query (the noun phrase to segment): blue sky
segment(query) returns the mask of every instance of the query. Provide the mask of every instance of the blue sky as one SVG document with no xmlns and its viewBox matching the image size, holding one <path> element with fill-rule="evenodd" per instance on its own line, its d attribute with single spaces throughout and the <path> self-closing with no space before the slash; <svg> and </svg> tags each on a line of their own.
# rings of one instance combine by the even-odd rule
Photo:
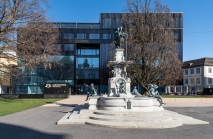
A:
<svg viewBox="0 0 213 139">
<path fill-rule="evenodd" d="M 183 12 L 184 20 L 183 18 L 184 25 L 183 44 L 183 61 L 186 61 L 206 57 L 213 57 L 213 0 L 161 0 L 161 3 L 165 5 L 169 5 L 171 12 Z M 51 21 L 56 22 L 99 22 L 100 13 L 116 13 L 123 12 L 126 4 L 124 0 L 50 0 L 50 7 L 47 11 L 47 15 L 49 16 Z"/>
</svg>

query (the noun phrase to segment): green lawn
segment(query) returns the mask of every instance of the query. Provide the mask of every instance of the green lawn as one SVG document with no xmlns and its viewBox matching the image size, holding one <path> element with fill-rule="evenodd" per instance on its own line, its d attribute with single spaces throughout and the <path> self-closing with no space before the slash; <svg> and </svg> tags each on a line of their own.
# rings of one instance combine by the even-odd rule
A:
<svg viewBox="0 0 213 139">
<path fill-rule="evenodd" d="M 191 95 L 187 96 L 177 95 L 160 95 L 164 98 L 213 98 L 213 96 L 211 95 Z"/>
<path fill-rule="evenodd" d="M 18 112 L 32 108 L 44 105 L 45 104 L 50 103 L 61 100 L 61 98 L 55 99 L 8 99 L 0 98 L 0 116 L 6 115 Z"/>
</svg>

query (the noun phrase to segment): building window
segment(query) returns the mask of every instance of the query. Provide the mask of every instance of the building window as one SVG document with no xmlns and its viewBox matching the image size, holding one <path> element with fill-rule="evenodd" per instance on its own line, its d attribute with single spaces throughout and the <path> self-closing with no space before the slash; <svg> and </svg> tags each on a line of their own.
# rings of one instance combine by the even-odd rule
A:
<svg viewBox="0 0 213 139">
<path fill-rule="evenodd" d="M 208 84 L 212 84 L 212 78 L 208 78 Z"/>
<path fill-rule="evenodd" d="M 185 84 L 188 84 L 188 79 L 185 79 Z"/>
<path fill-rule="evenodd" d="M 181 21 L 180 23 L 181 19 L 182 18 L 174 18 L 175 22 L 175 28 L 181 28 Z"/>
<path fill-rule="evenodd" d="M 188 75 L 188 69 L 185 70 L 185 75 Z"/>
<path fill-rule="evenodd" d="M 176 40 L 179 41 L 179 33 L 175 32 L 174 35 Z"/>
<path fill-rule="evenodd" d="M 99 55 L 99 49 L 78 49 L 77 52 L 78 55 Z"/>
<path fill-rule="evenodd" d="M 111 28 L 111 18 L 106 18 L 104 19 L 103 20 L 103 28 Z"/>
<path fill-rule="evenodd" d="M 191 84 L 194 84 L 194 78 L 191 78 L 190 81 Z"/>
<path fill-rule="evenodd" d="M 208 69 L 208 73 L 212 73 L 212 68 L 210 66 Z"/>
<path fill-rule="evenodd" d="M 89 34 L 89 39 L 100 39 L 100 34 Z"/>
<path fill-rule="evenodd" d="M 64 44 L 64 51 L 74 51 L 74 44 Z"/>
<path fill-rule="evenodd" d="M 116 18 L 115 23 L 116 23 L 115 28 L 121 27 L 120 26 L 121 19 L 120 18 Z"/>
<path fill-rule="evenodd" d="M 80 34 L 77 34 L 77 39 L 86 39 L 86 34 L 82 33 L 78 33 Z"/>
<path fill-rule="evenodd" d="M 200 78 L 196 78 L 196 84 L 200 84 Z"/>
<path fill-rule="evenodd" d="M 74 39 L 74 34 L 70 33 L 64 33 L 64 39 Z"/>
<path fill-rule="evenodd" d="M 82 79 L 98 79 L 99 77 L 99 58 L 90 58 L 84 57 L 86 58 L 77 58 L 76 61 L 76 75 L 77 77 L 75 78 Z M 81 75 L 85 74 L 88 76 L 83 76 Z M 97 75 L 95 78 L 94 74 Z"/>
<path fill-rule="evenodd" d="M 190 69 L 190 74 L 194 74 L 194 69 Z"/>
<path fill-rule="evenodd" d="M 196 68 L 196 74 L 200 74 L 200 68 Z"/>
<path fill-rule="evenodd" d="M 60 40 L 61 39 L 61 35 L 60 32 L 57 36 L 57 39 Z"/>
<path fill-rule="evenodd" d="M 103 34 L 102 39 L 111 39 L 111 34 Z"/>
</svg>

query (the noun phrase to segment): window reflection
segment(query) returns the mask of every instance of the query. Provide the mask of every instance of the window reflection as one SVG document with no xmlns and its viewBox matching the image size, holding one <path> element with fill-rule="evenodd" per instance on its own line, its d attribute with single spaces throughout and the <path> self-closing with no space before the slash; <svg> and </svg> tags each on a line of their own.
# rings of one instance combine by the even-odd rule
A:
<svg viewBox="0 0 213 139">
<path fill-rule="evenodd" d="M 67 82 L 71 84 L 69 85 L 74 85 L 74 56 L 53 56 L 51 57 L 50 57 L 52 62 L 51 63 L 51 69 L 45 69 L 44 67 L 40 66 L 36 67 L 35 69 L 29 70 L 28 70 L 23 67 L 21 68 L 22 74 L 23 75 L 19 76 L 19 81 L 17 87 L 16 93 L 23 93 L 34 94 L 32 93 L 40 94 L 43 92 L 44 84 L 44 83 L 49 82 Z"/>
<path fill-rule="evenodd" d="M 76 63 L 76 79 L 99 79 L 99 58 L 77 58 Z"/>
<path fill-rule="evenodd" d="M 111 28 L 111 18 L 106 18 L 104 19 L 103 17 L 103 28 Z"/>
<path fill-rule="evenodd" d="M 76 67 L 79 68 L 84 67 L 82 68 L 93 67 L 99 67 L 99 58 L 88 58 L 84 57 L 86 58 L 77 58 L 76 61 Z"/>
<path fill-rule="evenodd" d="M 64 51 L 74 51 L 74 44 L 64 44 Z"/>
<path fill-rule="evenodd" d="M 111 39 L 111 34 L 103 34 L 102 39 Z"/>
<path fill-rule="evenodd" d="M 89 34 L 89 39 L 100 39 L 100 34 Z"/>
<path fill-rule="evenodd" d="M 97 49 L 78 49 L 77 51 L 78 55 L 99 55 L 99 50 Z"/>
<path fill-rule="evenodd" d="M 64 39 L 74 39 L 74 34 L 72 33 L 64 33 Z"/>
</svg>

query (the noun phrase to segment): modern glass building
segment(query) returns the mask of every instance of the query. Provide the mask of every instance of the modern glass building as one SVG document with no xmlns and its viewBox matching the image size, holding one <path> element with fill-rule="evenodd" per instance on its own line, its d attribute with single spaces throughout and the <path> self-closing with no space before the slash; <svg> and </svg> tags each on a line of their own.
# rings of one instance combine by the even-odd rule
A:
<svg viewBox="0 0 213 139">
<path fill-rule="evenodd" d="M 108 72 L 106 66 L 109 60 L 110 53 L 114 48 L 115 50 L 113 36 L 115 31 L 120 25 L 122 13 L 101 13 L 99 23 L 54 23 L 59 28 L 60 32 L 58 43 L 58 47 L 62 50 L 62 54 L 59 58 L 63 64 L 63 66 L 54 66 L 50 69 L 47 70 L 39 66 L 32 71 L 26 71 L 23 67 L 22 71 L 25 75 L 20 77 L 17 86 L 14 91 L 18 94 L 43 94 L 44 90 L 44 83 L 52 83 L 65 82 L 70 84 L 70 91 L 74 94 L 83 94 L 88 92 L 88 88 L 84 84 L 89 84 L 93 83 L 98 88 L 98 92 L 107 92 L 108 88 Z M 175 30 L 175 35 L 179 41 L 178 46 L 179 52 L 179 56 L 182 61 L 183 57 L 183 13 L 172 13 L 176 24 Z"/>
</svg>

